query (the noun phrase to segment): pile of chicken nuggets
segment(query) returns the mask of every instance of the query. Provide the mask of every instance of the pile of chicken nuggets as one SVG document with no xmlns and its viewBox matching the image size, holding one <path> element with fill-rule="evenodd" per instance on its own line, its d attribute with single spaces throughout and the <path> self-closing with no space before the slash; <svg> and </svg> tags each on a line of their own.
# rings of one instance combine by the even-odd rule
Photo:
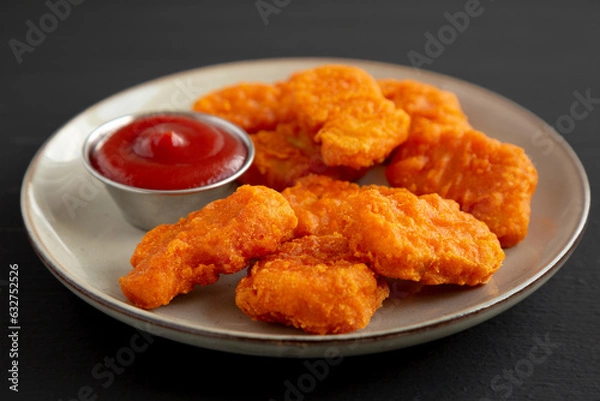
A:
<svg viewBox="0 0 600 401">
<path fill-rule="evenodd" d="M 455 95 L 418 81 L 389 79 L 377 80 L 360 68 L 343 65 L 325 65 L 292 74 L 287 80 L 274 83 L 242 83 L 211 92 L 194 102 L 193 110 L 220 116 L 244 128 L 251 135 L 256 151 L 255 160 L 233 195 L 214 202 L 171 225 L 160 225 L 145 235 L 130 259 L 134 269 L 119 280 L 123 292 L 134 304 L 147 310 L 168 304 L 175 296 L 217 281 L 221 275 L 248 269 L 236 288 L 235 304 L 253 320 L 289 325 L 314 334 L 346 333 L 365 328 L 390 293 L 389 284 L 391 280 L 411 280 L 427 285 L 449 284 L 475 286 L 488 282 L 504 261 L 504 248 L 513 247 L 527 236 L 531 201 L 539 176 L 522 148 L 493 139 L 471 127 Z M 384 164 L 389 186 L 355 184 L 371 167 Z"/>
</svg>

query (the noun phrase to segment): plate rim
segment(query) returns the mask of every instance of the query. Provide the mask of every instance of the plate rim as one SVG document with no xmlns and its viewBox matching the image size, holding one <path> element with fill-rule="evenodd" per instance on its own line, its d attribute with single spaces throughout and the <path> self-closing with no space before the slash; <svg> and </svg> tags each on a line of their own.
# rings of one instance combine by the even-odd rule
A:
<svg viewBox="0 0 600 401">
<path fill-rule="evenodd" d="M 34 250 L 42 262 L 58 280 L 81 299 L 124 323 L 167 338 L 174 338 L 161 330 L 173 330 L 179 333 L 209 339 L 218 339 L 224 341 L 242 341 L 250 346 L 233 352 L 257 355 L 290 356 L 296 355 L 277 355 L 277 347 L 304 347 L 316 345 L 323 347 L 383 341 L 388 343 L 388 348 L 375 350 L 355 348 L 344 353 L 344 355 L 378 352 L 412 345 L 449 335 L 473 326 L 506 310 L 534 292 L 558 271 L 574 251 L 584 234 L 588 223 L 591 200 L 591 191 L 586 171 L 578 156 L 566 140 L 550 125 L 526 108 L 496 92 L 453 76 L 413 68 L 424 75 L 459 84 L 486 96 L 497 97 L 513 108 L 544 124 L 546 134 L 551 136 L 557 146 L 566 153 L 578 174 L 583 190 L 583 204 L 576 227 L 565 246 L 536 274 L 508 291 L 486 302 L 472 307 L 467 311 L 439 317 L 434 322 L 388 330 L 384 333 L 356 333 L 315 336 L 303 334 L 284 334 L 246 333 L 242 335 L 230 333 L 225 330 L 209 330 L 184 326 L 174 321 L 166 322 L 163 316 L 158 316 L 104 295 L 102 291 L 91 287 L 86 289 L 54 258 L 37 231 L 30 215 L 32 211 L 28 195 L 37 166 L 49 145 L 63 129 L 80 116 L 129 92 L 164 81 L 174 80 L 181 75 L 200 73 L 207 70 L 238 67 L 243 64 L 306 63 L 324 64 L 335 63 L 370 65 L 389 68 L 412 68 L 405 65 L 364 59 L 346 58 L 290 57 L 286 58 L 262 58 L 221 63 L 180 71 L 143 82 L 128 87 L 85 108 L 56 129 L 41 145 L 34 155 L 27 168 L 22 181 L 20 199 L 21 212 L 27 235 Z M 434 338 L 418 341 L 408 341 L 403 345 L 396 342 L 419 332 L 432 332 Z M 473 318 L 473 323 L 462 328 L 434 334 L 454 322 L 457 327 L 468 318 Z M 200 344 L 196 341 L 177 340 L 190 344 L 223 351 L 230 351 L 214 344 Z M 257 345 L 272 346 L 271 352 L 264 353 L 253 352 L 249 347 Z M 305 349 L 301 356 L 312 354 Z"/>
</svg>

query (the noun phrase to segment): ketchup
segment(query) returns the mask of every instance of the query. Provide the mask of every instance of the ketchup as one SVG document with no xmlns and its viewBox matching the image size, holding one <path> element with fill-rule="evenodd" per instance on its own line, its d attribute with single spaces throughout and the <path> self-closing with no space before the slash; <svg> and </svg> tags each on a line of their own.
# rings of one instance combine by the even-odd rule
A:
<svg viewBox="0 0 600 401">
<path fill-rule="evenodd" d="M 248 151 L 240 139 L 224 130 L 188 117 L 167 115 L 156 115 L 136 120 L 113 133 L 105 142 L 90 155 L 93 167 L 107 178 L 120 183 L 140 188 L 162 190 L 180 190 L 203 186 L 223 180 L 232 175 L 242 167 L 248 155 Z"/>
</svg>

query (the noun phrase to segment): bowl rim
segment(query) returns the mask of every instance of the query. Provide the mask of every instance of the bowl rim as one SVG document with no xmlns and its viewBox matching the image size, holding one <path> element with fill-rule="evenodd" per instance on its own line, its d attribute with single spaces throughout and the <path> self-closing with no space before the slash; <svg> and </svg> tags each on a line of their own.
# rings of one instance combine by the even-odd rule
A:
<svg viewBox="0 0 600 401">
<path fill-rule="evenodd" d="M 93 129 L 85 139 L 82 149 L 82 157 L 83 165 L 90 174 L 106 185 L 121 190 L 139 194 L 158 195 L 180 195 L 204 192 L 224 186 L 233 182 L 246 172 L 253 162 L 255 155 L 255 146 L 249 134 L 242 128 L 218 116 L 194 111 L 163 111 L 157 110 L 125 114 L 106 121 Z M 183 189 L 153 189 L 136 187 L 115 181 L 103 175 L 93 167 L 90 158 L 92 152 L 119 129 L 134 121 L 145 118 L 164 115 L 187 117 L 218 127 L 235 136 L 243 143 L 247 151 L 246 159 L 239 169 L 233 174 L 219 181 L 206 185 Z"/>
</svg>

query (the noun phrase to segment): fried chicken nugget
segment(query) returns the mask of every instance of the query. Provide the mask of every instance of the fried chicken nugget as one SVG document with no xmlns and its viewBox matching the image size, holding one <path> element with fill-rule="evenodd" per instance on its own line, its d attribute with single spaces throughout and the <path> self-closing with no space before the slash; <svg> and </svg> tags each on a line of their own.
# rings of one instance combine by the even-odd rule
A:
<svg viewBox="0 0 600 401">
<path fill-rule="evenodd" d="M 131 259 L 133 270 L 119 280 L 123 294 L 140 308 L 149 309 L 168 304 L 175 295 L 187 293 L 196 285 L 207 285 L 216 282 L 221 274 L 229 274 L 234 273 L 246 267 L 251 259 L 264 256 L 274 251 L 281 242 L 290 238 L 297 223 L 297 218 L 286 200 L 277 192 L 269 188 L 258 186 L 241 186 L 229 197 L 213 202 L 200 210 L 190 213 L 187 217 L 172 225 L 162 225 L 148 232 L 136 249 Z"/>
<path fill-rule="evenodd" d="M 285 189 L 282 193 L 294 210 L 298 219 L 298 224 L 294 232 L 295 237 L 306 235 L 321 235 L 341 233 L 346 223 L 340 210 L 343 203 L 347 197 L 360 191 L 361 186 L 347 181 L 337 180 L 321 175 L 309 175 L 298 180 L 294 186 Z"/>
<path fill-rule="evenodd" d="M 395 103 L 396 107 L 401 108 L 408 113 L 411 118 L 415 120 L 425 119 L 439 124 L 460 125 L 468 125 L 467 121 L 467 117 L 463 112 L 458 99 L 454 93 L 442 90 L 432 85 L 413 80 L 379 79 L 378 82 L 384 96 Z"/>
<path fill-rule="evenodd" d="M 249 133 L 253 133 L 263 130 L 274 130 L 279 123 L 292 121 L 294 115 L 291 106 L 291 98 L 285 83 L 270 84 L 254 82 L 244 82 L 214 91 L 197 99 L 191 108 L 195 111 L 216 115 L 229 121 L 243 128 Z"/>
<path fill-rule="evenodd" d="M 397 191 L 386 195 L 375 189 L 367 189 L 350 196 L 345 203 L 347 224 L 344 229 L 343 235 L 348 238 L 350 248 L 354 255 L 364 261 L 375 271 L 385 277 L 416 281 L 426 284 L 442 284 L 475 285 L 486 283 L 500 266 L 505 256 L 497 238 L 484 223 L 467 213 L 461 211 L 455 201 L 443 199 L 437 194 L 424 195 L 419 197 L 407 190 Z"/>
<path fill-rule="evenodd" d="M 368 189 L 375 189 L 384 194 L 389 194 L 399 191 L 405 191 L 401 188 L 392 188 L 385 186 L 372 185 L 362 186 L 351 182 L 334 179 L 328 176 L 311 174 L 298 180 L 294 186 L 285 189 L 282 193 L 294 210 L 298 219 L 298 224 L 294 232 L 295 237 L 306 235 L 325 235 L 343 232 L 346 222 L 342 207 L 344 202 L 349 196 Z"/>
<path fill-rule="evenodd" d="M 365 71 L 357 67 L 342 65 L 326 65 L 297 72 L 291 75 L 288 81 L 288 85 L 291 92 L 298 119 L 303 128 L 308 132 L 315 133 L 330 119 L 332 115 L 338 114 L 346 108 L 348 103 L 354 100 L 374 101 L 379 102 L 385 100 L 377 81 Z"/>
<path fill-rule="evenodd" d="M 304 130 L 314 135 L 314 140 L 321 145 L 321 151 L 325 164 L 332 166 L 347 166 L 355 168 L 369 167 L 384 160 L 392 150 L 406 139 L 410 122 L 409 116 L 384 97 L 376 80 L 360 68 L 341 65 L 325 65 L 293 74 L 288 81 L 298 122 Z"/>
<path fill-rule="evenodd" d="M 435 127 L 426 128 L 423 135 L 413 136 L 399 148 L 386 170 L 386 177 L 391 185 L 406 188 L 417 194 L 435 193 L 458 202 L 462 210 L 470 213 L 487 224 L 498 237 L 503 247 L 507 248 L 515 245 L 527 236 L 531 210 L 530 205 L 538 180 L 537 170 L 522 148 L 493 139 L 478 131 L 446 126 L 442 129 Z"/>
<path fill-rule="evenodd" d="M 241 280 L 236 289 L 236 303 L 243 312 L 255 320 L 281 323 L 299 328 L 308 333 L 321 334 L 334 334 L 351 332 L 366 327 L 375 312 L 389 295 L 389 288 L 386 282 L 365 265 L 353 257 L 345 238 L 338 234 L 326 236 L 307 236 L 287 242 L 281 245 L 275 253 L 260 260 L 250 269 L 248 276 Z"/>
<path fill-rule="evenodd" d="M 355 168 L 369 167 L 384 161 L 396 147 L 405 141 L 408 136 L 410 121 L 409 116 L 401 109 L 397 109 L 392 102 L 354 101 L 349 103 L 347 108 L 341 113 L 333 116 L 324 125 L 315 136 L 315 141 L 321 144 L 321 153 L 326 164 L 333 166 L 347 166 Z"/>
<path fill-rule="evenodd" d="M 262 131 L 250 136 L 255 146 L 255 156 L 252 166 L 240 177 L 239 182 L 246 184 L 267 186 L 280 191 L 292 185 L 300 178 L 310 174 L 322 174 L 333 178 L 354 181 L 365 175 L 367 169 L 355 169 L 343 166 L 328 166 L 324 163 L 318 145 L 313 142 L 312 138 L 299 128 L 297 123 L 290 123 L 286 124 L 279 124 L 275 131 Z"/>
</svg>

